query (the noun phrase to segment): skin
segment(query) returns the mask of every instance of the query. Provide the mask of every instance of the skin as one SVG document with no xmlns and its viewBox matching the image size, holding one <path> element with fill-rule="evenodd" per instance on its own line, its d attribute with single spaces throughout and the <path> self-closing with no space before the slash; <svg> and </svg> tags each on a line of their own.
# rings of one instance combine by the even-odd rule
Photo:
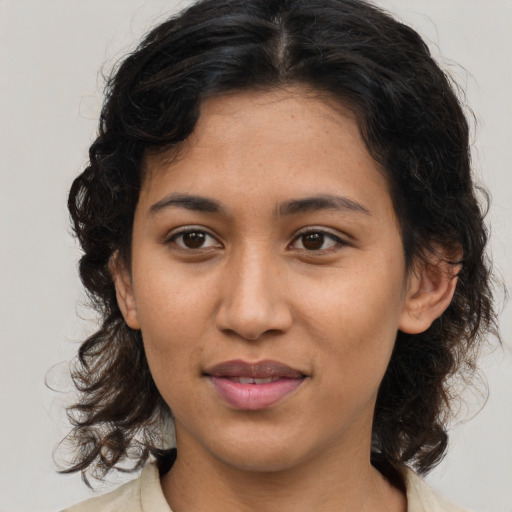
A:
<svg viewBox="0 0 512 512">
<path fill-rule="evenodd" d="M 178 458 L 173 468 L 162 480 L 163 491 L 174 512 L 201 511 L 292 510 L 357 511 L 406 511 L 406 497 L 370 465 L 371 427 L 377 392 L 391 355 L 397 330 L 421 333 L 448 306 L 456 283 L 437 265 L 416 264 L 410 272 L 406 270 L 400 231 L 385 177 L 367 151 L 353 116 L 300 88 L 284 90 L 236 93 L 205 100 L 195 131 L 177 155 L 149 156 L 134 222 L 131 269 L 118 260 L 113 267 L 119 304 L 129 326 L 142 331 L 148 362 L 157 387 L 175 416 Z M 272 359 L 299 370 L 306 376 L 299 388 L 271 407 L 254 411 L 237 409 L 224 401 L 204 375 L 206 367 L 237 358 L 249 362 Z M 289 202 L 326 195 L 344 198 L 336 206 L 317 203 L 293 210 Z M 175 201 L 177 194 L 213 200 L 221 211 L 197 210 L 198 201 Z"/>
</svg>

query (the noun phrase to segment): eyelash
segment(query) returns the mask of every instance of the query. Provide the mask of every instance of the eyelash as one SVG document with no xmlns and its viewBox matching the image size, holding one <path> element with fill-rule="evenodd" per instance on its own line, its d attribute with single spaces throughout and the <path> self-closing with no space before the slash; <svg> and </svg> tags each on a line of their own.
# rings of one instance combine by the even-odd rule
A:
<svg viewBox="0 0 512 512">
<path fill-rule="evenodd" d="M 165 243 L 173 243 L 183 250 L 188 251 L 197 251 L 211 248 L 221 246 L 220 242 L 217 241 L 216 237 L 204 229 L 199 227 L 191 226 L 172 233 L 166 240 Z M 195 247 L 187 247 L 178 243 L 177 240 L 182 236 L 182 242 L 185 235 L 197 234 L 203 236 L 206 240 L 208 237 L 217 242 L 217 243 L 204 247 L 205 246 Z"/>
<path fill-rule="evenodd" d="M 290 245 L 293 246 L 297 241 L 302 240 L 303 247 L 298 249 L 309 254 L 324 254 L 329 252 L 333 252 L 341 247 L 348 245 L 348 243 L 338 236 L 330 232 L 323 229 L 315 228 L 308 228 L 298 233 Z M 309 249 L 304 246 L 304 238 L 307 236 L 311 236 L 313 235 L 320 235 L 322 244 L 328 239 L 334 243 L 330 247 L 317 249 Z"/>
<path fill-rule="evenodd" d="M 298 241 L 302 240 L 302 247 L 297 249 L 311 255 L 316 254 L 323 254 L 334 251 L 344 246 L 349 245 L 346 241 L 330 232 L 323 229 L 307 228 L 296 235 L 288 247 L 292 248 Z M 213 248 L 222 247 L 222 243 L 218 242 L 216 237 L 201 227 L 191 226 L 172 233 L 165 241 L 165 243 L 173 243 L 181 249 L 185 251 L 196 251 L 207 250 Z M 195 247 L 186 247 L 183 241 L 184 236 L 194 234 L 199 235 L 205 240 L 210 238 L 217 243 L 206 246 L 202 245 Z M 317 239 L 323 246 L 326 240 L 333 242 L 332 245 L 326 248 L 308 248 L 304 246 L 304 238 L 308 236 L 313 236 L 315 235 L 320 237 Z M 182 244 L 177 242 L 181 238 Z"/>
</svg>

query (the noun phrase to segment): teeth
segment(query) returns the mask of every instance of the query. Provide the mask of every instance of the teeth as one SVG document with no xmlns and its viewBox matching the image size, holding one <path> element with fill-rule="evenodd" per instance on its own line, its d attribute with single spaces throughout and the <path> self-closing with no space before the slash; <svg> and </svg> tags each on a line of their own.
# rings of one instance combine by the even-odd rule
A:
<svg viewBox="0 0 512 512">
<path fill-rule="evenodd" d="M 274 382 L 280 378 L 277 377 L 261 378 L 244 377 L 240 377 L 231 379 L 242 384 L 265 384 L 269 383 Z"/>
<path fill-rule="evenodd" d="M 253 379 L 255 384 L 264 384 L 273 382 L 273 379 L 271 378 L 255 378 Z"/>
</svg>

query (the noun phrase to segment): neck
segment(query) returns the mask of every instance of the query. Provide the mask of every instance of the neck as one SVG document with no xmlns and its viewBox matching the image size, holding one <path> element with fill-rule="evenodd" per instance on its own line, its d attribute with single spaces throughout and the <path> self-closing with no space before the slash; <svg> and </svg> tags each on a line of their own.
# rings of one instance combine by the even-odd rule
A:
<svg viewBox="0 0 512 512">
<path fill-rule="evenodd" d="M 230 466 L 185 443 L 179 443 L 178 456 L 172 470 L 162 478 L 162 487 L 166 498 L 174 512 L 204 511 L 217 512 L 309 512 L 316 509 L 325 512 L 346 512 L 350 511 L 367 512 L 405 512 L 407 507 L 404 494 L 389 483 L 370 463 L 368 451 L 349 449 L 342 452 L 332 450 L 327 454 L 321 454 L 291 468 L 275 471 L 251 471 Z"/>
</svg>

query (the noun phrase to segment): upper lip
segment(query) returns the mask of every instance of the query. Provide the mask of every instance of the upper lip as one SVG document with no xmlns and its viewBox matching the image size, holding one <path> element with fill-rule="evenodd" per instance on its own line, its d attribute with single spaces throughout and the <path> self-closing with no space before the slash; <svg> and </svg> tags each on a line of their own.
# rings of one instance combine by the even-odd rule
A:
<svg viewBox="0 0 512 512">
<path fill-rule="evenodd" d="M 241 377 L 264 378 L 284 378 L 299 379 L 305 376 L 302 372 L 289 366 L 279 362 L 270 360 L 264 360 L 253 363 L 246 362 L 242 360 L 231 360 L 213 366 L 206 369 L 204 374 L 215 377 Z"/>
</svg>

